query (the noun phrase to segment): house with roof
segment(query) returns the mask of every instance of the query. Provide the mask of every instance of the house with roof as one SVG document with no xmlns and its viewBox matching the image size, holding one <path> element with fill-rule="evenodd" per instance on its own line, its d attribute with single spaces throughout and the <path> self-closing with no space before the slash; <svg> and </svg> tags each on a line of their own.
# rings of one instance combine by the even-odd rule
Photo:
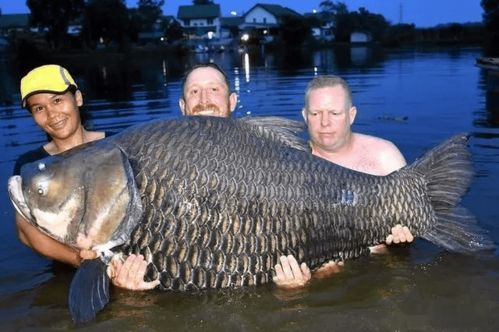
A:
<svg viewBox="0 0 499 332">
<path fill-rule="evenodd" d="M 350 36 L 350 43 L 360 43 L 360 44 L 364 43 L 368 43 L 372 41 L 372 37 L 370 33 L 369 32 L 361 31 L 353 31 Z"/>
<path fill-rule="evenodd" d="M 258 31 L 262 37 L 269 41 L 273 38 L 271 37 L 278 34 L 278 28 L 281 23 L 283 18 L 287 16 L 297 16 L 301 17 L 301 15 L 292 9 L 279 5 L 257 3 L 246 12 L 243 16 L 243 22 L 240 26 L 241 29 L 245 31 Z"/>
<path fill-rule="evenodd" d="M 307 20 L 311 27 L 312 37 L 319 41 L 328 42 L 334 40 L 334 35 L 333 30 L 335 26 L 334 21 L 323 13 L 321 12 L 310 12 L 303 15 Z"/>
<path fill-rule="evenodd" d="M 186 34 L 188 39 L 207 39 L 220 38 L 221 23 L 220 20 L 221 14 L 220 5 L 216 4 L 208 4 L 206 5 L 183 5 L 179 6 L 177 14 L 177 19 L 180 23 Z"/>
<path fill-rule="evenodd" d="M 240 30 L 240 26 L 243 22 L 243 18 L 240 16 L 231 16 L 229 17 L 221 17 L 220 21 L 221 23 L 221 39 L 231 39 L 238 38 L 239 36 Z"/>
</svg>

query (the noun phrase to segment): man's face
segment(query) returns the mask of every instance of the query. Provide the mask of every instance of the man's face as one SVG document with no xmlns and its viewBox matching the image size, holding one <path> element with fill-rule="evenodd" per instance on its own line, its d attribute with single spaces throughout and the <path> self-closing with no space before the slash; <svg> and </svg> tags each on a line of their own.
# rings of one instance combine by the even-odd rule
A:
<svg viewBox="0 0 499 332">
<path fill-rule="evenodd" d="M 308 130 L 313 147 L 332 152 L 334 152 L 346 142 L 351 132 L 351 125 L 355 119 L 356 111 L 355 107 L 346 108 L 346 93 L 342 86 L 334 86 L 315 89 L 310 91 L 308 99 L 308 109 L 303 109 L 303 115 L 308 126 Z"/>
<path fill-rule="evenodd" d="M 230 117 L 231 112 L 233 111 L 237 102 L 237 97 L 235 93 L 229 93 L 229 89 L 222 74 L 216 69 L 209 67 L 201 67 L 192 71 L 187 78 L 184 86 L 183 97 L 179 99 L 179 105 L 183 114 L 187 116 L 198 115 L 202 115 L 224 117 Z"/>
<path fill-rule="evenodd" d="M 27 107 L 30 111 L 35 122 L 51 137 L 57 139 L 65 139 L 74 133 L 80 124 L 79 112 L 78 107 L 82 105 L 83 101 L 80 91 L 76 91 L 74 95 L 69 91 L 64 94 L 44 93 L 38 93 L 31 96 L 26 100 Z"/>
</svg>

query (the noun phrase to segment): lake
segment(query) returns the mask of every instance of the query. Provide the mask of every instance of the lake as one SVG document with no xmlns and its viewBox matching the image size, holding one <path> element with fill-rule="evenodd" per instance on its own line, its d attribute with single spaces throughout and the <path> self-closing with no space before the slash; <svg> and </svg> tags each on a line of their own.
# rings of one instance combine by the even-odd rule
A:
<svg viewBox="0 0 499 332">
<path fill-rule="evenodd" d="M 475 174 L 471 187 L 461 203 L 477 217 L 480 226 L 499 244 L 499 74 L 475 67 L 475 59 L 482 55 L 479 48 L 444 48 L 389 50 L 355 47 L 306 52 L 240 54 L 236 53 L 196 54 L 185 58 L 159 55 L 76 57 L 59 61 L 73 74 L 84 94 L 84 120 L 88 129 L 118 131 L 131 125 L 158 118 L 174 118 L 180 116 L 178 102 L 183 71 L 192 63 L 212 61 L 220 65 L 228 75 L 232 88 L 239 96 L 235 117 L 273 115 L 299 120 L 306 84 L 316 74 L 338 74 L 349 82 L 358 111 L 354 130 L 389 139 L 397 145 L 410 163 L 429 149 L 454 134 L 466 132 L 471 135 L 469 144 L 473 155 Z M 488 255 L 470 256 L 451 253 L 419 239 L 409 246 L 392 246 L 387 255 L 374 255 L 347 262 L 344 271 L 329 278 L 313 281 L 306 289 L 294 292 L 279 291 L 271 285 L 234 291 L 212 291 L 195 294 L 165 293 L 155 291 L 135 292 L 112 289 L 110 303 L 85 330 L 157 331 L 170 330 L 208 331 L 321 330 L 347 330 L 495 331 L 499 330 L 499 250 Z M 0 54 L 0 124 L 1 132 L 0 181 L 3 185 L 0 191 L 0 327 L 4 330 L 65 330 L 73 327 L 67 306 L 68 287 L 74 271 L 39 256 L 23 246 L 16 238 L 13 212 L 5 186 L 18 154 L 44 143 L 46 137 L 34 124 L 28 112 L 20 108 L 18 86 L 22 64 Z"/>
</svg>

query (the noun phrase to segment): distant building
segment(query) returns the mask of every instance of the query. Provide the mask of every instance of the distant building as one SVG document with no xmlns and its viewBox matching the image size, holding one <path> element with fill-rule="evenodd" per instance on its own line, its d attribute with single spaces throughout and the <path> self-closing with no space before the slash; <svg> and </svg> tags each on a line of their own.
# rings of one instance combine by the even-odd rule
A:
<svg viewBox="0 0 499 332">
<path fill-rule="evenodd" d="M 332 19 L 327 17 L 320 12 L 316 12 L 312 13 L 305 13 L 304 16 L 307 20 L 311 27 L 312 36 L 317 40 L 324 41 L 330 41 L 334 40 L 334 36 L 333 29 L 335 25 Z"/>
<path fill-rule="evenodd" d="M 138 43 L 142 45 L 147 44 L 161 44 L 166 42 L 165 30 L 167 26 L 176 22 L 175 16 L 170 15 L 161 15 L 152 26 L 151 31 L 139 31 L 137 37 Z"/>
<path fill-rule="evenodd" d="M 43 28 L 32 27 L 30 24 L 30 14 L 2 14 L 0 17 L 0 34 L 4 36 L 15 34 L 30 33 L 28 32 L 37 33 L 45 33 L 49 30 L 47 28 Z M 79 18 L 70 22 L 67 29 L 67 33 L 72 36 L 77 36 L 81 34 L 82 25 Z"/>
<path fill-rule="evenodd" d="M 221 23 L 220 22 L 220 6 L 217 4 L 213 4 L 209 5 L 191 5 L 179 6 L 177 16 L 177 18 L 189 39 L 205 39 L 220 38 Z"/>
<path fill-rule="evenodd" d="M 359 31 L 355 31 L 351 33 L 350 38 L 350 43 L 367 43 L 371 42 L 372 38 L 371 34 L 370 34 L 366 32 Z"/>
<path fill-rule="evenodd" d="M 243 17 L 243 22 L 240 26 L 241 29 L 246 31 L 255 30 L 259 31 L 260 35 L 264 37 L 268 41 L 270 41 L 274 35 L 278 34 L 278 28 L 282 21 L 283 17 L 290 16 L 296 16 L 301 17 L 301 15 L 295 11 L 286 7 L 279 5 L 258 3 L 248 10 Z"/>
<path fill-rule="evenodd" d="M 2 14 L 0 17 L 0 35 L 7 36 L 13 33 L 24 32 L 30 32 L 30 14 Z"/>
<path fill-rule="evenodd" d="M 221 23 L 221 38 L 224 39 L 228 39 L 237 38 L 239 37 L 240 27 L 244 19 L 240 16 L 231 16 L 229 17 L 221 17 L 220 21 Z"/>
</svg>

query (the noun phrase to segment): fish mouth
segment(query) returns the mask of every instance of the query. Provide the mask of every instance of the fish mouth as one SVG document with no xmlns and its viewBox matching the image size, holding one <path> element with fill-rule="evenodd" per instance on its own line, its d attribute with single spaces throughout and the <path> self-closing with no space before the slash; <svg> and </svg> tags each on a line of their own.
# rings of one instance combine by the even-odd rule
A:
<svg viewBox="0 0 499 332">
<path fill-rule="evenodd" d="M 31 223 L 34 224 L 35 222 L 31 214 L 31 210 L 28 206 L 24 196 L 22 192 L 22 179 L 20 175 L 16 175 L 9 178 L 8 183 L 8 190 L 11 201 L 18 213 Z"/>
</svg>

